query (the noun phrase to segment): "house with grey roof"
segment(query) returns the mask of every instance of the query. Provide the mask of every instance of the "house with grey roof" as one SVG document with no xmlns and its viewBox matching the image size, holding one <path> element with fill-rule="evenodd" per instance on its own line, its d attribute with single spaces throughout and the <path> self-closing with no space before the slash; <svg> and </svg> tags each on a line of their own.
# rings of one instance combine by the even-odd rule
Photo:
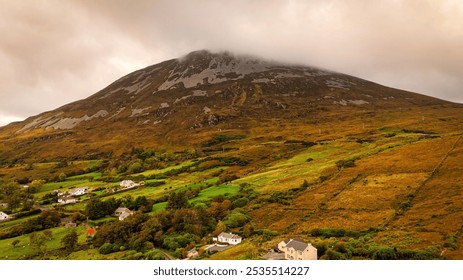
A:
<svg viewBox="0 0 463 280">
<path fill-rule="evenodd" d="M 62 197 L 58 199 L 58 203 L 62 205 L 70 204 L 75 203 L 78 201 L 75 198 L 71 197 Z"/>
<path fill-rule="evenodd" d="M 230 233 L 223 232 L 219 234 L 217 238 L 213 238 L 214 241 L 222 242 L 223 243 L 227 243 L 231 245 L 235 245 L 241 243 L 242 241 L 242 237 L 238 235 L 232 233 Z"/>
<path fill-rule="evenodd" d="M 286 240 L 281 241 L 278 245 L 278 249 L 284 253 L 286 260 L 317 260 L 317 250 L 314 246 L 309 243 L 305 243 L 302 239 L 298 238 Z"/>
<path fill-rule="evenodd" d="M 3 212 L 0 212 L 0 221 L 2 220 L 6 220 L 10 219 L 10 216 L 7 214 Z"/>
<path fill-rule="evenodd" d="M 133 213 L 133 212 L 127 208 L 125 207 L 120 207 L 116 209 L 114 214 L 118 217 L 120 221 L 121 221 L 134 214 Z"/>
<path fill-rule="evenodd" d="M 88 191 L 88 187 L 80 187 L 82 188 L 78 188 L 69 190 L 69 195 L 72 196 L 80 196 L 84 195 Z"/>
<path fill-rule="evenodd" d="M 140 184 L 138 183 L 133 182 L 135 181 L 129 180 L 123 180 L 122 182 L 121 180 L 120 187 L 122 187 L 123 189 L 127 189 L 134 188 L 140 186 Z"/>
</svg>

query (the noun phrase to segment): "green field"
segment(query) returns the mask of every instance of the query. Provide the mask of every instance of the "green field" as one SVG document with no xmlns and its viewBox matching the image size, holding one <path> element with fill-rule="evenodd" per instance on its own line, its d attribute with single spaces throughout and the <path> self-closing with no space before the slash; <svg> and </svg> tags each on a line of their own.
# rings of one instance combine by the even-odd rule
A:
<svg viewBox="0 0 463 280">
<path fill-rule="evenodd" d="M 29 233 L 18 237 L 0 240 L 0 260 L 16 259 L 21 259 L 39 253 L 36 249 L 30 247 L 29 242 Z M 51 229 L 52 235 L 50 240 L 47 239 L 45 243 L 47 252 L 48 251 L 56 250 L 61 248 L 61 239 L 68 233 L 73 229 L 63 227 L 59 227 Z M 85 228 L 81 227 L 76 228 L 79 237 L 78 244 L 83 244 L 86 239 Z M 12 245 L 12 241 L 17 240 L 20 242 L 14 248 Z M 36 233 L 42 234 L 43 230 Z"/>
<path fill-rule="evenodd" d="M 221 185 L 209 187 L 201 191 L 198 196 L 190 200 L 190 203 L 194 203 L 207 201 L 216 196 L 223 195 L 227 196 L 237 194 L 240 188 L 239 186 L 230 184 L 221 184 Z"/>
</svg>

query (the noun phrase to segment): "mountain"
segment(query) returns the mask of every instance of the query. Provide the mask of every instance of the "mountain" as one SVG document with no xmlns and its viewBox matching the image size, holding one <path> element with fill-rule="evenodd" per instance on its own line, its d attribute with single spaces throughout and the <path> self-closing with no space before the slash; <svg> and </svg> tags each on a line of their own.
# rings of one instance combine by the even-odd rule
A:
<svg viewBox="0 0 463 280">
<path fill-rule="evenodd" d="M 257 125 L 262 126 L 277 120 L 284 123 L 300 122 L 320 126 L 345 118 L 355 118 L 362 122 L 382 110 L 406 110 L 434 106 L 453 107 L 457 105 L 430 97 L 385 87 L 374 83 L 350 76 L 310 67 L 272 62 L 244 56 L 235 56 L 229 53 L 212 53 L 204 50 L 191 53 L 182 58 L 169 60 L 134 72 L 116 81 L 97 93 L 87 98 L 0 129 L 0 139 L 4 148 L 0 148 L 0 160 L 29 161 L 56 160 L 62 158 L 91 158 L 110 153 L 119 153 L 130 146 L 142 146 L 165 145 L 179 149 L 187 143 L 189 147 L 200 147 L 209 132 L 237 130 L 246 133 Z"/>
<path fill-rule="evenodd" d="M 128 74 L 90 97 L 0 128 L 0 209 L 17 218 L 0 225 L 0 258 L 37 258 L 26 246 L 12 247 L 12 237 L 22 244 L 30 242 L 25 233 L 52 226 L 59 237 L 67 229 L 58 225 L 61 216 L 100 226 L 92 244 L 95 249 L 88 251 L 88 244 L 76 247 L 76 258 L 126 258 L 137 249 L 143 255 L 148 247 L 162 248 L 178 256 L 192 248 L 188 245 L 202 246 L 204 240 L 226 229 L 245 237 L 245 242 L 208 257 L 218 259 L 258 259 L 281 241 L 298 237 L 316 245 L 320 259 L 463 259 L 463 105 L 387 87 L 348 75 L 301 65 L 293 65 L 224 53 L 197 51 L 178 59 L 169 60 Z M 148 216 L 136 214 L 127 222 L 113 222 L 112 211 L 86 211 L 82 209 L 105 205 L 92 198 L 108 201 L 112 207 L 126 206 L 152 213 Z M 89 193 L 77 198 L 75 205 L 56 205 L 57 193 L 70 193 L 74 188 L 84 189 Z M 47 252 L 59 258 L 71 258 L 54 240 L 48 243 Z M 118 182 L 129 179 L 140 182 L 133 188 L 120 190 Z M 115 252 L 113 256 L 98 254 L 94 251 L 108 252 L 108 244 L 112 248 L 129 248 L 129 252 Z M 58 217 L 55 224 L 46 223 L 52 214 Z M 132 233 L 113 237 L 117 232 Z M 55 209 L 36 214 L 47 207 Z M 165 212 L 169 199 L 173 204 Z"/>
</svg>

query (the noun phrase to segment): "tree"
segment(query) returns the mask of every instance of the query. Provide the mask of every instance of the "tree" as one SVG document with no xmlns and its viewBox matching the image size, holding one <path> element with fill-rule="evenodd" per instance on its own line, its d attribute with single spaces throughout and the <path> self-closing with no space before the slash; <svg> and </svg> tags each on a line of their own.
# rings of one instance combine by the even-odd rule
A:
<svg viewBox="0 0 463 280">
<path fill-rule="evenodd" d="M 64 248 L 66 250 L 70 252 L 72 252 L 76 247 L 78 243 L 78 236 L 76 231 L 74 230 L 72 230 L 64 236 L 61 240 L 61 244 Z"/>
<path fill-rule="evenodd" d="M 98 199 L 91 199 L 87 204 L 85 208 L 85 213 L 89 218 L 93 220 L 101 218 L 105 216 L 106 216 L 107 212 L 105 203 Z"/>
<path fill-rule="evenodd" d="M 110 171 L 108 176 L 112 178 L 118 177 L 117 176 L 117 170 L 116 168 L 112 168 Z"/>
<path fill-rule="evenodd" d="M 143 162 L 140 160 L 136 160 L 129 165 L 128 169 L 128 173 L 131 174 L 137 173 L 142 171 L 142 166 Z"/>
<path fill-rule="evenodd" d="M 227 228 L 224 222 L 223 221 L 219 221 L 216 226 L 214 231 L 213 231 L 212 235 L 216 236 L 223 232 L 225 232 Z"/>
<path fill-rule="evenodd" d="M 14 249 L 20 242 L 21 241 L 17 239 L 13 241 L 12 241 L 11 245 L 12 245 Z"/>
<path fill-rule="evenodd" d="M 187 208 L 188 206 L 188 198 L 185 191 L 181 191 L 177 192 L 171 192 L 169 195 L 167 202 L 166 209 L 178 209 Z"/>
<path fill-rule="evenodd" d="M 35 193 L 39 192 L 42 187 L 45 183 L 45 181 L 43 180 L 33 180 L 29 185 L 29 189 L 27 190 L 31 193 Z"/>
<path fill-rule="evenodd" d="M 30 248 L 31 247 L 37 250 L 45 256 L 46 254 L 46 247 L 45 240 L 46 242 L 46 237 L 45 235 L 34 232 L 29 235 L 30 244 Z"/>
<path fill-rule="evenodd" d="M 52 232 L 51 230 L 46 230 L 44 231 L 43 232 L 44 236 L 49 240 L 53 239 L 52 238 L 53 233 Z"/>
<path fill-rule="evenodd" d="M 12 212 L 21 205 L 21 203 L 23 200 L 23 194 L 17 184 L 10 182 L 12 183 L 0 184 L 0 194 L 2 197 L 4 202 L 8 204 L 8 205 L 7 209 L 11 212 Z"/>
<path fill-rule="evenodd" d="M 301 188 L 306 189 L 309 187 L 309 184 L 307 180 L 304 180 L 302 184 L 301 183 Z"/>
<path fill-rule="evenodd" d="M 249 220 L 250 219 L 249 216 L 242 212 L 241 211 L 233 210 L 226 218 L 224 221 L 225 225 L 229 228 L 241 227 L 242 226 L 246 224 Z"/>
<path fill-rule="evenodd" d="M 58 177 L 58 180 L 61 182 L 65 181 L 67 177 L 68 176 L 64 173 L 60 173 Z"/>
</svg>

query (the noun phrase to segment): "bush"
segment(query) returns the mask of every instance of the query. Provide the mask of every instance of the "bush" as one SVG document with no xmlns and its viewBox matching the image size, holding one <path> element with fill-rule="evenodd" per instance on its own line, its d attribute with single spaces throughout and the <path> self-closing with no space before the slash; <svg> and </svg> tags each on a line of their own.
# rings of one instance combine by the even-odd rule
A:
<svg viewBox="0 0 463 280">
<path fill-rule="evenodd" d="M 367 229 L 369 230 L 357 231 L 349 230 L 341 228 L 316 228 L 314 229 L 313 229 L 309 232 L 311 236 L 318 237 L 328 238 L 335 237 L 339 238 L 340 237 L 350 237 L 359 238 L 359 237 L 367 235 L 373 232 L 378 232 L 379 230 L 380 229 L 373 228 Z"/>
<path fill-rule="evenodd" d="M 278 232 L 265 229 L 257 229 L 256 231 L 255 229 L 255 234 L 260 235 L 262 236 L 263 241 L 268 241 L 272 239 L 274 237 L 278 235 Z"/>
<path fill-rule="evenodd" d="M 144 255 L 146 260 L 165 260 L 165 257 L 161 251 L 157 250 L 149 250 L 151 251 L 147 251 Z"/>
<path fill-rule="evenodd" d="M 249 203 L 249 199 L 244 197 L 238 199 L 233 202 L 233 207 L 236 208 L 240 208 L 245 206 Z"/>
<path fill-rule="evenodd" d="M 329 177 L 324 175 L 321 175 L 319 178 L 321 182 L 323 182 L 329 179 Z"/>
<path fill-rule="evenodd" d="M 445 248 L 449 248 L 449 249 L 453 250 L 457 249 L 458 245 L 457 244 L 457 238 L 454 236 L 448 235 L 445 237 L 444 246 Z"/>
<path fill-rule="evenodd" d="M 374 246 L 369 248 L 370 254 L 372 259 L 377 260 L 396 260 L 397 258 L 396 251 L 398 251 L 394 248 L 393 248 L 386 246 Z"/>
<path fill-rule="evenodd" d="M 225 225 L 229 228 L 233 228 L 240 227 L 246 224 L 250 219 L 247 215 L 238 211 L 234 210 L 226 217 L 224 221 Z"/>
<path fill-rule="evenodd" d="M 210 146 L 216 145 L 228 142 L 232 140 L 238 140 L 246 138 L 246 135 L 230 135 L 221 134 L 217 135 L 214 135 L 212 139 L 205 143 L 203 145 L 207 147 Z"/>
<path fill-rule="evenodd" d="M 336 162 L 336 166 L 339 168 L 346 168 L 355 167 L 355 160 L 353 159 L 349 159 L 347 160 L 340 160 Z"/>
<path fill-rule="evenodd" d="M 155 187 L 163 185 L 167 182 L 163 181 L 153 181 L 155 182 L 151 182 L 145 183 L 145 186 L 151 187 Z"/>
<path fill-rule="evenodd" d="M 113 249 L 113 244 L 109 243 L 104 243 L 98 250 L 100 254 L 105 254 L 103 255 L 109 254 L 113 252 L 114 252 Z"/>
<path fill-rule="evenodd" d="M 321 259 L 332 260 L 345 260 L 347 259 L 345 255 L 332 249 L 328 249 L 325 254 Z"/>
</svg>

